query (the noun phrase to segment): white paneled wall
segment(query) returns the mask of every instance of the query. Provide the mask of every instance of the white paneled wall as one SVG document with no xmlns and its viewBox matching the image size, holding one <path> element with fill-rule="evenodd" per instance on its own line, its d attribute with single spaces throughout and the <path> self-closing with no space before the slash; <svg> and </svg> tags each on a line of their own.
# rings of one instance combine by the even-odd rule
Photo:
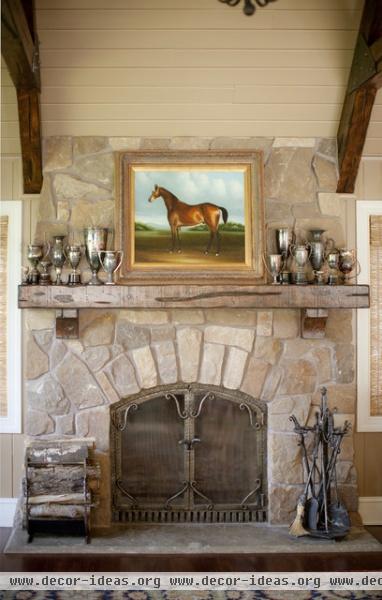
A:
<svg viewBox="0 0 382 600">
<path fill-rule="evenodd" d="M 18 155 L 21 153 L 20 146 L 18 120 L 17 102 L 16 91 L 3 59 L 1 59 L 1 155 Z"/>
<path fill-rule="evenodd" d="M 230 8 L 215 0 L 37 0 L 39 37 L 41 42 L 43 135 L 173 136 L 177 135 L 230 136 L 335 136 L 338 124 L 363 3 L 359 0 L 280 0 L 256 11 L 253 17 L 244 16 L 240 7 Z M 375 108 L 371 130 L 372 140 L 382 137 L 382 105 Z"/>
</svg>

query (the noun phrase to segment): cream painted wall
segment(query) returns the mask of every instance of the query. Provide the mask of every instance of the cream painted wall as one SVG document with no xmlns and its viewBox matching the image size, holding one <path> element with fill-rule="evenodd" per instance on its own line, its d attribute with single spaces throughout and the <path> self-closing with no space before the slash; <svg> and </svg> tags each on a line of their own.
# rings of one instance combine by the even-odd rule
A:
<svg viewBox="0 0 382 600">
<path fill-rule="evenodd" d="M 252 18 L 244 16 L 240 7 L 232 8 L 213 0 L 37 0 L 37 17 L 41 54 L 42 78 L 42 114 L 44 135 L 170 136 L 335 136 L 339 119 L 362 8 L 364 0 L 283 0 L 258 10 Z M 374 109 L 368 145 L 373 153 L 382 135 L 382 99 Z"/>
</svg>

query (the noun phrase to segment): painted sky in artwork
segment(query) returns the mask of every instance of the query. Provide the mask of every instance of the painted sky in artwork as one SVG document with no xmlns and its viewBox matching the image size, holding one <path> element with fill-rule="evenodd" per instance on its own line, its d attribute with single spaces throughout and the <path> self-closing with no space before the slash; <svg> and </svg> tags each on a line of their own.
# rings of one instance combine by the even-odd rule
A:
<svg viewBox="0 0 382 600">
<path fill-rule="evenodd" d="M 152 203 L 147 202 L 156 184 L 169 190 L 181 200 L 191 205 L 208 202 L 227 208 L 229 214 L 228 221 L 244 224 L 244 187 L 245 175 L 243 171 L 192 170 L 170 171 L 160 170 L 156 171 L 151 169 L 146 171 L 135 171 L 135 221 L 161 228 L 168 228 L 167 213 L 164 202 L 160 197 Z"/>
</svg>

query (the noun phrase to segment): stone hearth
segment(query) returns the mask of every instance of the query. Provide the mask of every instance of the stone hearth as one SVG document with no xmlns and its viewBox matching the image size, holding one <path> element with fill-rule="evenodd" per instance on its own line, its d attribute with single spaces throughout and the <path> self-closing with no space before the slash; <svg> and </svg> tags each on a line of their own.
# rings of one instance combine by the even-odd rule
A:
<svg viewBox="0 0 382 600">
<path fill-rule="evenodd" d="M 94 437 L 97 456 L 102 469 L 100 505 L 94 511 L 93 525 L 109 526 L 111 517 L 109 440 L 110 406 L 122 399 L 159 385 L 196 383 L 223 387 L 228 390 L 239 390 L 267 404 L 268 424 L 267 430 L 269 519 L 271 523 L 290 523 L 303 482 L 301 456 L 289 417 L 293 412 L 301 423 L 312 422 L 320 398 L 319 387 L 326 384 L 330 408 L 337 407 L 339 421 L 354 420 L 356 393 L 354 378 L 354 356 L 352 310 L 330 310 L 324 339 L 310 340 L 300 338 L 300 310 L 286 310 L 216 309 L 135 310 L 81 309 L 79 340 L 59 340 L 54 337 L 55 311 L 40 309 L 25 311 L 26 339 L 25 375 L 26 379 L 25 430 L 33 438 L 70 437 Z M 260 149 L 264 150 L 266 226 L 293 225 L 302 235 L 312 227 L 321 227 L 340 244 L 345 244 L 346 198 L 335 193 L 337 175 L 334 140 L 324 139 L 292 140 L 252 139 L 184 139 L 164 140 L 129 138 L 55 138 L 45 139 L 45 171 L 36 239 L 74 232 L 76 239 L 82 239 L 82 227 L 91 224 L 112 227 L 114 210 L 114 173 L 113 150 L 166 148 L 173 149 Z M 353 443 L 350 435 L 344 441 L 338 464 L 338 474 L 342 496 L 349 510 L 357 509 L 356 475 L 353 463 Z"/>
</svg>

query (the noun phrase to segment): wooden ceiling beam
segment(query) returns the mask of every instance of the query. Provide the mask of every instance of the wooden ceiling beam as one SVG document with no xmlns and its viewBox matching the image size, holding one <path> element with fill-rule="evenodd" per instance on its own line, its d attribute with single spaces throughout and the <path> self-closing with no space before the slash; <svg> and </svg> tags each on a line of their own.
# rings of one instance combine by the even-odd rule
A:
<svg viewBox="0 0 382 600">
<path fill-rule="evenodd" d="M 336 192 L 343 193 L 353 193 L 360 162 L 377 90 L 382 86 L 382 0 L 366 0 L 350 73 L 337 136 L 339 168 L 339 179 Z"/>
<path fill-rule="evenodd" d="M 42 185 L 42 159 L 41 136 L 40 105 L 39 101 L 40 81 L 38 42 L 35 28 L 34 5 L 34 0 L 2 0 L 1 11 L 2 54 L 17 93 L 20 136 L 22 153 L 24 193 L 39 193 Z"/>
</svg>

